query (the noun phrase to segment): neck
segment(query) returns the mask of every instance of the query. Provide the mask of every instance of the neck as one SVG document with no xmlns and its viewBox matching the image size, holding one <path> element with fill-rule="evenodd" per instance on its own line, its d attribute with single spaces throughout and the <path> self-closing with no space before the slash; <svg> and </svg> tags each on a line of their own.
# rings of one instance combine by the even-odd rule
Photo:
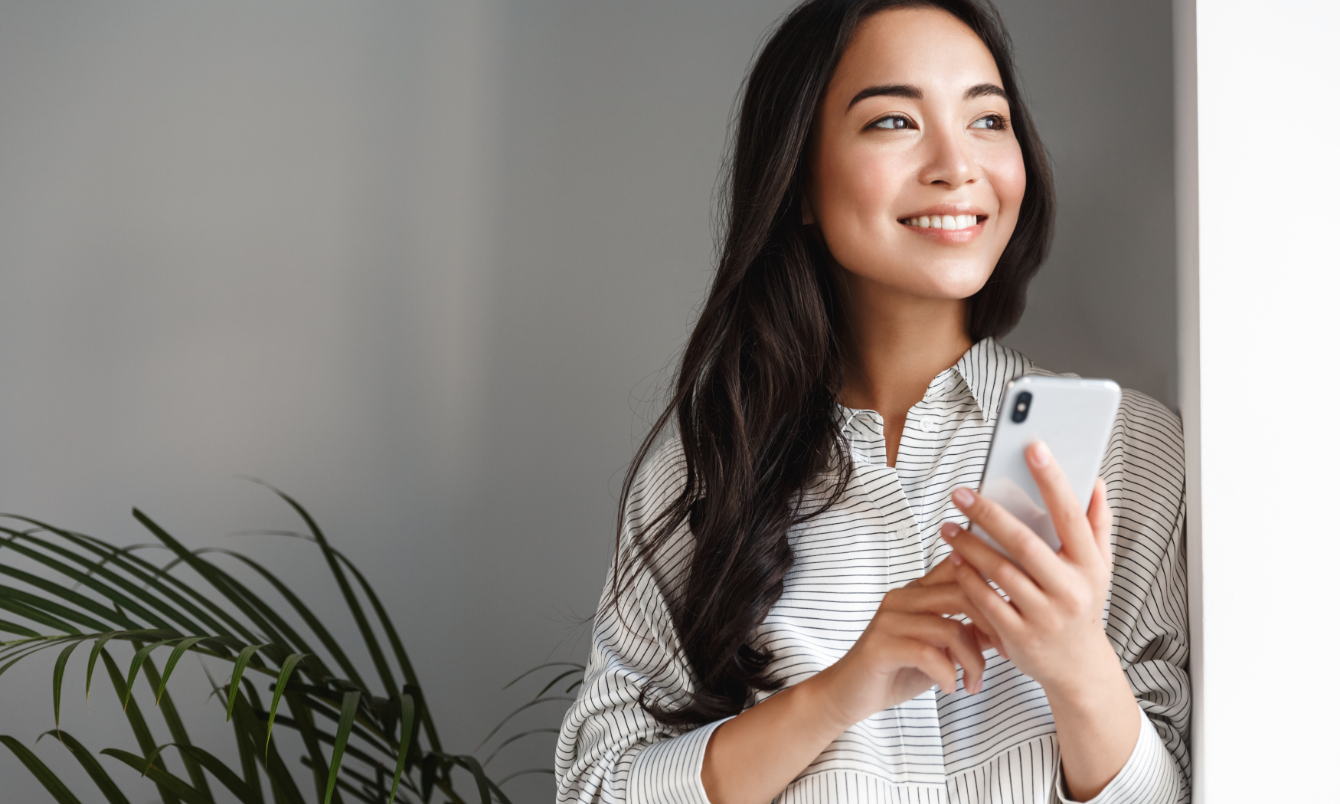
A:
<svg viewBox="0 0 1340 804">
<path fill-rule="evenodd" d="M 922 399 L 930 383 L 940 372 L 954 365 L 972 345 L 967 333 L 967 301 L 960 299 L 940 299 L 911 296 L 865 280 L 838 268 L 840 276 L 839 285 L 845 289 L 843 306 L 847 355 L 841 401 L 847 407 L 875 410 L 888 422 L 903 420 L 912 406 Z"/>
</svg>

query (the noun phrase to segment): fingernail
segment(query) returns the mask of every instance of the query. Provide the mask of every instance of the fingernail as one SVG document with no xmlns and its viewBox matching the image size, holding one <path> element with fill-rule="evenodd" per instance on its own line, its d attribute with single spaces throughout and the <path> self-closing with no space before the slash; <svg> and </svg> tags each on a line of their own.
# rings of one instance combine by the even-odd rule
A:
<svg viewBox="0 0 1340 804">
<path fill-rule="evenodd" d="M 983 683 L 981 679 L 975 681 L 973 690 L 972 694 L 978 694 L 982 691 Z"/>
<path fill-rule="evenodd" d="M 949 522 L 942 525 L 942 537 L 947 540 L 950 540 L 957 536 L 962 529 L 960 526 L 955 523 Z"/>
<path fill-rule="evenodd" d="M 961 566 L 964 564 L 964 560 L 957 552 L 953 552 L 949 557 L 954 566 Z"/>
<path fill-rule="evenodd" d="M 965 487 L 954 490 L 952 497 L 955 503 L 961 510 L 972 506 L 975 502 L 975 496 L 973 492 Z"/>
<path fill-rule="evenodd" d="M 1030 460 L 1033 465 L 1038 468 L 1044 468 L 1051 464 L 1052 459 L 1052 455 L 1047 445 L 1040 441 L 1035 443 L 1030 451 Z"/>
</svg>

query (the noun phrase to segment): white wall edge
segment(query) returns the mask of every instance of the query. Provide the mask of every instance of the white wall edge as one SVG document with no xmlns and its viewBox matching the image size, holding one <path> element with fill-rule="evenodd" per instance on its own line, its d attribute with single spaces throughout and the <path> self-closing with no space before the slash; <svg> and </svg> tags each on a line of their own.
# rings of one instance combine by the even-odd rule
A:
<svg viewBox="0 0 1340 804">
<path fill-rule="evenodd" d="M 1173 10 L 1176 243 L 1178 283 L 1178 398 L 1183 424 L 1186 456 L 1187 560 L 1191 650 L 1190 667 L 1193 694 L 1191 742 L 1193 803 L 1200 804 L 1209 800 L 1204 758 L 1207 750 L 1204 723 L 1204 630 L 1201 492 L 1199 225 L 1197 18 L 1195 0 L 1173 0 Z"/>
</svg>

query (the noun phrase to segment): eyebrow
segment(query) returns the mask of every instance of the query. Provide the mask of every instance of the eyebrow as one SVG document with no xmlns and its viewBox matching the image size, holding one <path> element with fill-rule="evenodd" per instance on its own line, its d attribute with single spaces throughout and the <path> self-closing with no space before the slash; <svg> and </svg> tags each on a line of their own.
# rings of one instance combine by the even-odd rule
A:
<svg viewBox="0 0 1340 804">
<path fill-rule="evenodd" d="M 900 97 L 919 100 L 924 97 L 922 90 L 917 86 L 901 85 L 884 85 L 867 87 L 856 94 L 848 104 L 848 111 L 857 103 L 868 98 L 877 96 Z M 974 86 L 965 91 L 963 99 L 970 100 L 986 96 L 998 96 L 1008 101 L 1008 97 L 1002 87 L 989 83 L 982 83 Z"/>
</svg>

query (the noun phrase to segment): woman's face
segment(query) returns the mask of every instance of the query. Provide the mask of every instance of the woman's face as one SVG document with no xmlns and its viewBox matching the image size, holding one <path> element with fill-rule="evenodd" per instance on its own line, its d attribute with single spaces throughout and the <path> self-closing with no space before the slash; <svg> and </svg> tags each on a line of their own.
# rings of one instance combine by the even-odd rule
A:
<svg viewBox="0 0 1340 804">
<path fill-rule="evenodd" d="M 961 21 L 940 9 L 915 8 L 884 11 L 871 16 L 858 29 L 842 57 L 819 110 L 808 162 L 805 221 L 817 223 L 834 258 L 856 278 L 896 293 L 935 299 L 965 299 L 981 289 L 1014 231 L 1026 181 L 1021 151 L 1010 123 L 1010 111 L 994 59 L 982 41 Z"/>
</svg>

